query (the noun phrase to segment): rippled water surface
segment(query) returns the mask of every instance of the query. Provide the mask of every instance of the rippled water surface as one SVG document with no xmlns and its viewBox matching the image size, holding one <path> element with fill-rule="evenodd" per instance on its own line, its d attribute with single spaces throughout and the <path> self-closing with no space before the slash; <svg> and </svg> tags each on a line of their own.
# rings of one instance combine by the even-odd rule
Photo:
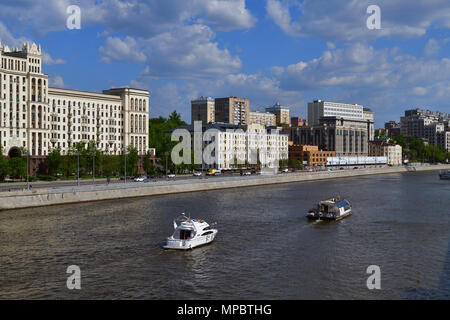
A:
<svg viewBox="0 0 450 320">
<path fill-rule="evenodd" d="M 450 182 L 439 180 L 435 172 L 386 175 L 195 193 L 0 212 L 0 298 L 125 299 L 408 299 L 450 299 L 450 251 L 449 246 Z M 172 219 L 182 212 L 218 224 L 219 234 L 214 244 L 187 252 L 165 251 L 161 249 L 162 241 L 173 232 Z M 352 202 L 354 215 L 337 223 L 308 223 L 303 213 L 317 201 L 333 195 L 341 195 Z M 382 276 L 380 291 L 369 291 L 366 286 L 368 265 L 380 265 Z M 68 265 L 79 265 L 82 275 L 81 290 L 70 291 L 66 287 Z"/>
</svg>

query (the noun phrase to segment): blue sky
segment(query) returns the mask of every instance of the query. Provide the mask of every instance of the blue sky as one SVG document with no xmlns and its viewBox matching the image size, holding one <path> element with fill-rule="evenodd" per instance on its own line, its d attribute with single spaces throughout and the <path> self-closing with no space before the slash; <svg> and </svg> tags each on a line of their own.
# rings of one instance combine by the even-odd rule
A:
<svg viewBox="0 0 450 320">
<path fill-rule="evenodd" d="M 151 91 L 150 117 L 166 116 L 174 110 L 178 110 L 186 121 L 190 121 L 190 100 L 201 95 L 217 97 L 233 95 L 250 98 L 252 110 L 260 110 L 277 102 L 290 106 L 292 115 L 306 117 L 306 102 L 319 99 L 362 104 L 373 109 L 378 127 L 388 120 L 398 120 L 405 109 L 423 107 L 450 113 L 450 0 L 398 0 L 357 1 L 335 0 L 110 0 L 25 0 L 5 1 L 0 2 L 0 40 L 11 47 L 20 46 L 23 41 L 34 41 L 41 44 L 46 54 L 44 72 L 50 74 L 52 86 L 94 91 L 120 86 L 145 88 Z M 377 4 L 381 10 L 381 30 L 369 30 L 366 26 L 367 6 Z M 67 14 L 66 10 L 69 5 L 78 5 L 81 9 L 81 30 L 68 30 L 66 26 Z"/>
</svg>

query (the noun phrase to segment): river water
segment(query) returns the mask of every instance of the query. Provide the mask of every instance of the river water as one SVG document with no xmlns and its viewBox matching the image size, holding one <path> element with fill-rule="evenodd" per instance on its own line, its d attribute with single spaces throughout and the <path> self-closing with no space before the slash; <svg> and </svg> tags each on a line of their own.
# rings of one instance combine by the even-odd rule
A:
<svg viewBox="0 0 450 320">
<path fill-rule="evenodd" d="M 0 212 L 0 299 L 305 299 L 450 299 L 450 182 L 438 180 L 436 171 L 372 176 L 195 193 L 49 207 Z M 182 212 L 218 224 L 219 235 L 213 244 L 187 252 L 164 251 L 160 248 L 164 240 L 173 230 L 172 220 Z M 352 201 L 354 215 L 339 222 L 313 224 L 305 219 L 304 214 L 315 202 L 337 194 Z M 68 265 L 78 265 L 81 270 L 81 290 L 68 290 L 66 286 Z M 378 265 L 381 271 L 381 290 L 369 290 L 366 285 L 369 265 Z"/>
</svg>

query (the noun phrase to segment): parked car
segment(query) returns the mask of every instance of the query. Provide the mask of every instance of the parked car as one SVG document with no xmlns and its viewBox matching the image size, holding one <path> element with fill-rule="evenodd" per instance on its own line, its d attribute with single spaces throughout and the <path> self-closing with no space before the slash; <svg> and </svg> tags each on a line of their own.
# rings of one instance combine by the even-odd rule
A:
<svg viewBox="0 0 450 320">
<path fill-rule="evenodd" d="M 177 176 L 174 174 L 170 174 L 166 177 L 170 178 L 174 178 Z"/>
<path fill-rule="evenodd" d="M 221 170 L 213 169 L 209 171 L 208 170 L 207 175 L 212 176 L 217 176 L 222 174 Z"/>
<path fill-rule="evenodd" d="M 282 173 L 288 173 L 289 171 L 289 169 L 288 168 L 284 168 L 283 170 L 282 168 Z"/>
<path fill-rule="evenodd" d="M 193 176 L 198 176 L 196 177 L 201 176 L 202 176 L 202 172 L 200 172 L 194 171 L 193 174 Z"/>
<path fill-rule="evenodd" d="M 146 176 L 141 176 L 139 177 L 134 178 L 134 181 L 137 182 L 143 182 L 149 178 Z"/>
<path fill-rule="evenodd" d="M 249 176 L 251 175 L 251 172 L 250 171 L 246 171 L 245 173 L 244 171 L 244 175 Z"/>
</svg>

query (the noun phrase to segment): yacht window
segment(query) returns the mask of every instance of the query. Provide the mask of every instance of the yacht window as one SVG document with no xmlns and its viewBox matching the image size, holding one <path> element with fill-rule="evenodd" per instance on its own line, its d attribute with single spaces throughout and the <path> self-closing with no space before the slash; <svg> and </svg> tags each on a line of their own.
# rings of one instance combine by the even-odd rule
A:
<svg viewBox="0 0 450 320">
<path fill-rule="evenodd" d="M 209 231 L 204 233 L 203 232 L 202 236 L 207 236 L 205 235 L 213 234 L 213 231 Z"/>
</svg>

